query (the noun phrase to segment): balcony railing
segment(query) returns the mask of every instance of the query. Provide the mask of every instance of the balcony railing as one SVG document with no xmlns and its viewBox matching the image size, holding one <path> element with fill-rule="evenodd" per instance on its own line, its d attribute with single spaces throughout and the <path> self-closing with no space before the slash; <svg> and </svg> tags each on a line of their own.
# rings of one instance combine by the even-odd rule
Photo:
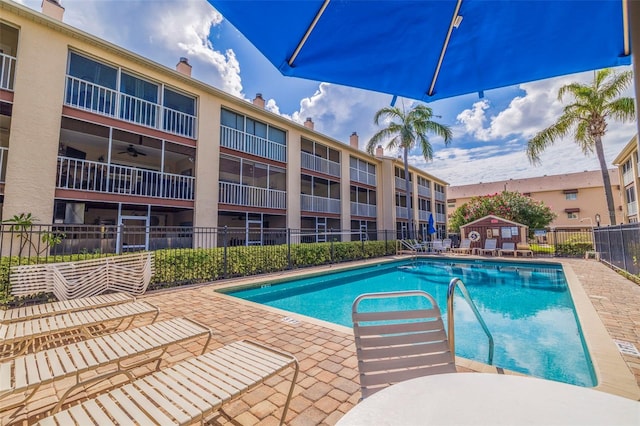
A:
<svg viewBox="0 0 640 426">
<path fill-rule="evenodd" d="M 65 99 L 65 104 L 71 106 L 136 124 L 160 130 L 177 135 L 196 139 L 196 117 L 192 115 L 171 109 L 158 104 L 135 97 L 80 79 L 68 75 Z"/>
<path fill-rule="evenodd" d="M 625 185 L 625 186 L 633 182 L 634 177 L 633 176 L 633 171 L 632 169 L 628 169 L 623 175 L 623 185 Z"/>
<path fill-rule="evenodd" d="M 341 171 L 340 163 L 336 162 L 304 152 L 301 152 L 301 167 L 305 169 L 311 170 L 337 177 L 340 177 Z"/>
<path fill-rule="evenodd" d="M 58 166 L 56 188 L 106 193 L 192 201 L 194 197 L 194 177 L 147 170 L 131 167 L 58 156 Z"/>
<path fill-rule="evenodd" d="M 427 211 L 419 210 L 418 213 L 419 221 L 423 221 L 428 222 L 430 215 L 431 217 L 431 212 Z"/>
<path fill-rule="evenodd" d="M 418 195 L 421 196 L 430 198 L 431 196 L 431 189 L 428 187 L 420 185 L 418 185 Z"/>
<path fill-rule="evenodd" d="M 408 219 L 408 211 L 407 207 L 402 207 L 396 206 L 396 218 Z"/>
<path fill-rule="evenodd" d="M 357 169 L 352 167 L 350 170 L 350 180 L 373 186 L 376 186 L 376 175 L 362 170 Z"/>
<path fill-rule="evenodd" d="M 252 207 L 280 209 L 286 209 L 286 192 L 284 191 L 244 185 L 226 182 L 219 182 L 219 202 L 221 203 L 241 206 Z"/>
<path fill-rule="evenodd" d="M 403 190 L 407 189 L 406 188 L 406 180 L 403 178 L 397 177 L 396 175 L 395 180 L 395 188 Z"/>
<path fill-rule="evenodd" d="M 436 191 L 435 194 L 435 199 L 438 201 L 445 201 L 446 198 L 445 193 Z"/>
<path fill-rule="evenodd" d="M 377 217 L 377 209 L 376 205 L 367 204 L 355 202 L 351 202 L 351 215 L 359 216 L 372 217 Z"/>
<path fill-rule="evenodd" d="M 5 182 L 6 172 L 5 163 L 6 165 L 6 160 L 8 153 L 8 148 L 4 147 L 0 147 L 0 183 L 4 183 Z"/>
<path fill-rule="evenodd" d="M 14 80 L 16 61 L 16 57 L 11 56 L 0 52 L 0 89 L 8 90 L 13 91 Z"/>
<path fill-rule="evenodd" d="M 436 217 L 436 222 L 442 223 L 446 222 L 446 215 L 443 213 L 436 213 L 435 219 Z"/>
<path fill-rule="evenodd" d="M 238 151 L 277 161 L 282 162 L 286 162 L 286 146 L 281 144 L 276 143 L 260 137 L 253 135 L 225 126 L 221 126 L 221 138 L 220 142 L 221 146 Z"/>
<path fill-rule="evenodd" d="M 627 203 L 627 212 L 628 216 L 636 215 L 638 212 L 638 210 L 637 203 L 634 201 L 635 202 Z"/>
<path fill-rule="evenodd" d="M 335 199 L 324 197 L 313 196 L 309 195 L 301 194 L 301 210 L 303 211 L 325 213 L 330 213 L 341 214 L 341 203 L 339 199 Z"/>
</svg>

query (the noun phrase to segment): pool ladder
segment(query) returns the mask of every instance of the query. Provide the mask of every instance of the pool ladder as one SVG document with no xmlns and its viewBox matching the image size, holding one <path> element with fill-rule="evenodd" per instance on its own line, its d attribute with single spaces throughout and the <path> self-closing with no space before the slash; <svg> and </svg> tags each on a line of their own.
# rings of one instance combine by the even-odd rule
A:
<svg viewBox="0 0 640 426">
<path fill-rule="evenodd" d="M 488 364 L 492 365 L 493 361 L 494 347 L 494 340 L 485 322 L 481 316 L 475 304 L 472 300 L 462 280 L 458 278 L 453 278 L 449 283 L 447 295 L 447 308 L 448 330 L 448 338 L 451 352 L 455 355 L 455 342 L 454 319 L 454 298 L 453 298 L 456 287 L 458 287 L 463 296 L 472 309 L 473 312 L 478 320 L 489 340 L 489 345 Z"/>
</svg>

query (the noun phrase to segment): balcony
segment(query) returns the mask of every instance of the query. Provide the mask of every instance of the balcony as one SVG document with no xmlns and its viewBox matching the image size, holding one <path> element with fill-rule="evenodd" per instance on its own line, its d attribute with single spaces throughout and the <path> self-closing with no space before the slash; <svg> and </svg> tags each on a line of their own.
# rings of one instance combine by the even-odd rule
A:
<svg viewBox="0 0 640 426">
<path fill-rule="evenodd" d="M 638 212 L 637 202 L 633 201 L 635 202 L 627 203 L 627 215 L 630 216 L 636 215 Z"/>
<path fill-rule="evenodd" d="M 225 126 L 221 125 L 221 136 L 220 145 L 227 148 L 284 163 L 287 159 L 286 146 L 272 141 Z"/>
<path fill-rule="evenodd" d="M 13 91 L 14 79 L 16 62 L 16 58 L 12 56 L 2 53 L 0 53 L 0 89 L 11 91 Z"/>
<path fill-rule="evenodd" d="M 253 207 L 279 209 L 286 209 L 286 192 L 284 191 L 244 185 L 227 182 L 219 182 L 219 202 L 225 204 L 235 205 L 247 207 Z"/>
<path fill-rule="evenodd" d="M 357 169 L 352 167 L 350 170 L 350 179 L 357 182 L 373 186 L 376 186 L 376 175 L 362 170 Z"/>
<path fill-rule="evenodd" d="M 131 167 L 58 156 L 58 166 L 56 188 L 105 193 L 168 199 L 194 201 L 194 177 L 147 170 Z"/>
<path fill-rule="evenodd" d="M 428 222 L 430 217 L 432 214 L 431 212 L 427 211 L 420 210 L 418 211 L 418 215 L 419 221 L 421 221 Z"/>
<path fill-rule="evenodd" d="M 444 192 L 440 192 L 436 191 L 435 194 L 435 199 L 438 201 L 444 202 L 446 199 L 445 193 Z"/>
<path fill-rule="evenodd" d="M 406 188 L 406 180 L 403 178 L 397 177 L 396 175 L 395 180 L 395 187 L 396 189 L 405 190 Z"/>
<path fill-rule="evenodd" d="M 623 185 L 625 186 L 630 184 L 633 183 L 633 179 L 634 179 L 633 175 L 633 171 L 632 169 L 628 169 L 623 175 Z"/>
<path fill-rule="evenodd" d="M 351 216 L 377 217 L 377 209 L 376 205 L 367 204 L 354 202 L 351 202 Z"/>
<path fill-rule="evenodd" d="M 402 207 L 396 206 L 396 218 L 399 219 L 408 219 L 408 211 L 407 207 Z"/>
<path fill-rule="evenodd" d="M 436 218 L 435 216 L 436 222 L 441 223 L 445 223 L 446 221 L 446 215 L 443 213 L 436 213 Z"/>
<path fill-rule="evenodd" d="M 304 194 L 301 194 L 301 211 L 324 213 L 328 213 L 341 214 L 341 203 L 339 199 L 335 199 L 324 197 L 313 196 Z"/>
<path fill-rule="evenodd" d="M 326 174 L 337 177 L 340 177 L 341 173 L 341 168 L 339 163 L 320 157 L 310 154 L 306 152 L 301 152 L 301 167 L 304 169 L 311 170 Z"/>
<path fill-rule="evenodd" d="M 431 189 L 428 187 L 420 185 L 418 185 L 418 195 L 421 196 L 428 198 L 432 197 L 431 196 Z"/>
<path fill-rule="evenodd" d="M 0 147 L 0 183 L 5 183 L 6 171 L 6 164 L 8 153 L 8 148 L 4 147 Z"/>
<path fill-rule="evenodd" d="M 192 139 L 196 139 L 197 117 L 165 107 L 161 105 L 138 98 L 67 75 L 67 83 L 65 99 L 65 105 L 89 111 L 98 114 L 166 132 Z"/>
</svg>

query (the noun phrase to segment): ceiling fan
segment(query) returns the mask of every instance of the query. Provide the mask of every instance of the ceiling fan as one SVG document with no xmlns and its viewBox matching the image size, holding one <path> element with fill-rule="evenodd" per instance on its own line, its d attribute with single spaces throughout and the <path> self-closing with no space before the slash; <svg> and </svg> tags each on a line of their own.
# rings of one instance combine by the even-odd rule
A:
<svg viewBox="0 0 640 426">
<path fill-rule="evenodd" d="M 122 151 L 117 154 L 127 154 L 133 157 L 144 156 L 148 155 L 143 152 L 138 150 L 133 146 L 135 145 L 130 144 L 125 151 Z"/>
</svg>

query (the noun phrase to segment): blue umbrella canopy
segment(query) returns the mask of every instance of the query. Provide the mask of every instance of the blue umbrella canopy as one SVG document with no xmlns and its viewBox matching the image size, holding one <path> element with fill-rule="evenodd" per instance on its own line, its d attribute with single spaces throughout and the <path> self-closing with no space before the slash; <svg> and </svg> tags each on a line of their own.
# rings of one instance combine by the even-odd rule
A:
<svg viewBox="0 0 640 426">
<path fill-rule="evenodd" d="M 346 85 L 425 101 L 429 101 L 562 75 L 613 66 L 631 64 L 629 32 L 626 0 L 576 1 L 497 1 L 485 0 L 383 1 L 310 0 L 300 1 L 246 1 L 208 0 L 212 5 L 241 32 L 285 75 Z"/>
<path fill-rule="evenodd" d="M 430 214 L 429 217 L 427 230 L 428 234 L 433 234 L 437 232 L 436 228 L 435 230 L 433 214 Z"/>
</svg>

